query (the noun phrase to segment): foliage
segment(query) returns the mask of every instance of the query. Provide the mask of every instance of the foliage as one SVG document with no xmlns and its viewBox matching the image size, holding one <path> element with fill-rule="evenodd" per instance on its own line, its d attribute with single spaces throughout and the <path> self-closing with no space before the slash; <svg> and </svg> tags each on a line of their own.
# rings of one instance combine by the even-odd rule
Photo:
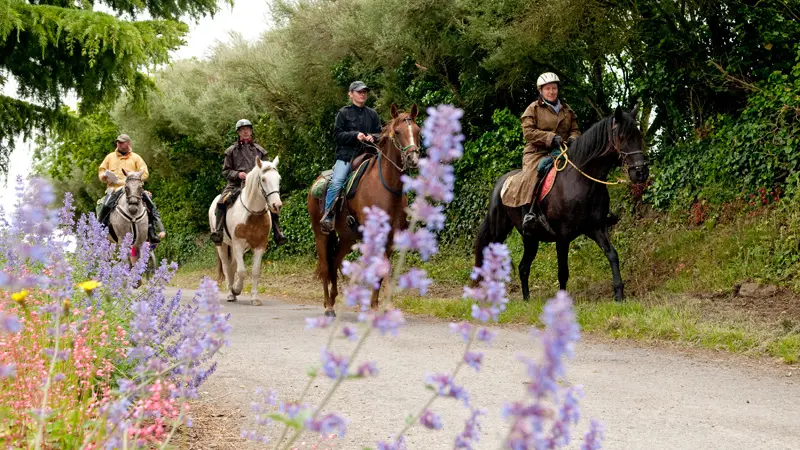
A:
<svg viewBox="0 0 800 450">
<path fill-rule="evenodd" d="M 0 432 L 8 443 L 28 448 L 147 448 L 168 443 L 179 424 L 188 422 L 187 401 L 197 397 L 197 389 L 215 369 L 212 357 L 226 342 L 227 316 L 221 314 L 216 286 L 208 280 L 202 281 L 198 295 L 187 303 L 179 295 L 168 300 L 163 290 L 178 268 L 164 261 L 148 282 L 142 279 L 147 259 L 147 249 L 134 266 L 129 261 L 132 237 L 129 233 L 118 247 L 107 240 L 107 231 L 91 216 L 83 216 L 76 224 L 69 194 L 61 211 L 48 209 L 55 196 L 47 183 L 33 178 L 27 187 L 19 180 L 17 201 L 10 223 L 0 215 L 0 264 L 0 353 L 2 360 L 0 367 Z M 66 250 L 71 240 L 74 251 Z"/>
<path fill-rule="evenodd" d="M 800 77 L 800 46 L 797 46 L 797 62 L 790 71 L 772 73 L 750 98 L 741 113 L 736 115 L 720 115 L 707 123 L 702 137 L 653 154 L 654 164 L 658 169 L 654 173 L 653 182 L 646 193 L 645 199 L 659 209 L 671 206 L 686 208 L 694 202 L 704 200 L 719 204 L 740 198 L 742 194 L 755 193 L 760 187 L 771 191 L 780 186 L 785 194 L 795 195 L 800 184 Z"/>
<path fill-rule="evenodd" d="M 483 215 L 493 183 L 506 170 L 520 167 L 522 142 L 518 116 L 536 96 L 535 79 L 544 70 L 556 71 L 563 81 L 561 95 L 576 111 L 583 130 L 619 104 L 629 106 L 641 98 L 640 120 L 651 165 L 652 181 L 642 200 L 615 190 L 613 210 L 640 214 L 643 202 L 659 211 L 688 209 L 696 201 L 719 205 L 741 194 L 778 188 L 785 194 L 793 193 L 797 163 L 797 51 L 793 46 L 800 36 L 797 6 L 777 0 L 763 1 L 756 6 L 741 0 L 668 2 L 641 0 L 635 2 L 556 0 L 543 4 L 519 1 L 460 0 L 409 2 L 397 0 L 307 0 L 271 3 L 274 25 L 251 44 L 240 38 L 215 46 L 207 60 L 181 61 L 154 73 L 153 82 L 159 91 L 148 94 L 149 116 L 140 115 L 129 103 L 119 102 L 109 113 L 113 123 L 133 137 L 135 149 L 146 158 L 153 177 L 149 184 L 166 220 L 169 236 L 159 251 L 184 262 L 195 253 L 199 234 L 207 233 L 206 208 L 224 183 L 218 173 L 223 150 L 234 141 L 233 124 L 245 116 L 255 123 L 256 140 L 273 156 L 281 155 L 282 190 L 288 202 L 284 225 L 291 243 L 279 254 L 310 251 L 310 235 L 302 209 L 304 193 L 319 173 L 333 165 L 332 123 L 337 110 L 346 103 L 345 89 L 353 79 L 362 79 L 373 89 L 368 103 L 385 116 L 392 102 L 405 107 L 450 102 L 464 110 L 465 156 L 456 165 L 455 201 L 447 207 L 448 225 L 439 236 L 455 250 L 468 253 L 475 226 Z M 82 137 L 69 144 L 58 136 L 39 158 L 65 170 L 43 170 L 59 178 L 60 190 L 85 189 L 78 206 L 90 210 L 89 194 L 98 194 L 99 182 L 92 180 L 96 160 L 80 156 L 78 145 L 90 140 Z M 97 134 L 86 125 L 78 127 L 77 134 Z M 83 173 L 86 186 L 81 189 L 74 180 Z M 94 158 L 111 149 L 91 150 Z"/>
</svg>

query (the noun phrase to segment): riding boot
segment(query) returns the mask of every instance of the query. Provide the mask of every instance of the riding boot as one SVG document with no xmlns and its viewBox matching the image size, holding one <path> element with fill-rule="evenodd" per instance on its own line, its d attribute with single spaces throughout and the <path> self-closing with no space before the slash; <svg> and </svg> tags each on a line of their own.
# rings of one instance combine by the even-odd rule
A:
<svg viewBox="0 0 800 450">
<path fill-rule="evenodd" d="M 225 216 L 226 211 L 226 207 L 224 204 L 218 203 L 215 212 L 215 231 L 211 233 L 210 239 L 217 245 L 221 245 L 224 239 L 223 232 L 223 224 Z"/>
<path fill-rule="evenodd" d="M 117 190 L 106 195 L 104 199 L 103 203 L 98 216 L 98 221 L 102 224 L 108 228 L 109 224 L 110 214 L 116 205 L 118 200 L 122 193 L 122 190 Z"/>
<path fill-rule="evenodd" d="M 147 208 L 148 214 L 148 242 L 153 243 L 159 243 L 161 240 L 159 233 L 165 230 L 157 208 L 149 195 L 144 195 L 143 200 Z"/>
<path fill-rule="evenodd" d="M 335 212 L 335 206 L 338 201 L 334 201 L 333 205 L 329 209 L 324 212 L 323 217 L 320 223 L 321 227 L 321 232 L 326 235 L 333 231 L 335 227 L 335 223 L 334 225 L 336 215 Z"/>
<path fill-rule="evenodd" d="M 324 213 L 320 222 L 321 228 L 321 232 L 326 235 L 333 231 L 335 227 L 335 219 L 336 215 L 335 212 L 336 206 L 339 200 L 339 195 L 338 192 L 331 205 Z"/>
<path fill-rule="evenodd" d="M 523 218 L 522 226 L 523 232 L 530 235 L 537 224 L 549 234 L 555 235 L 554 231 L 550 226 L 539 204 L 538 199 L 545 177 L 540 177 L 534 189 L 533 198 L 529 211 Z"/>
<path fill-rule="evenodd" d="M 287 239 L 283 233 L 280 227 L 279 219 L 279 215 L 275 213 L 270 212 L 271 218 L 272 230 L 276 247 L 277 248 L 286 243 Z"/>
</svg>

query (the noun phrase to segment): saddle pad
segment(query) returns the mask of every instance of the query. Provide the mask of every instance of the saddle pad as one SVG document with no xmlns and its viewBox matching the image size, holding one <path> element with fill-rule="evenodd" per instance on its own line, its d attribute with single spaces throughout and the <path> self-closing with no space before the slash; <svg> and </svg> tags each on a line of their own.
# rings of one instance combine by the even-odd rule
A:
<svg viewBox="0 0 800 450">
<path fill-rule="evenodd" d="M 543 183 L 542 188 L 539 194 L 538 199 L 540 203 L 548 194 L 552 188 L 554 184 L 555 178 L 556 180 L 557 171 L 555 167 L 552 167 L 548 172 Z"/>
<path fill-rule="evenodd" d="M 350 174 L 347 181 L 345 189 L 345 194 L 347 198 L 351 198 L 354 196 L 361 178 L 368 167 L 372 159 L 373 158 L 369 157 L 363 161 L 357 170 Z"/>
<path fill-rule="evenodd" d="M 556 178 L 557 172 L 556 168 L 552 167 L 548 172 L 545 177 L 542 188 L 539 194 L 538 200 L 541 202 L 548 194 L 552 188 L 553 185 Z M 501 189 L 501 199 L 504 197 L 512 179 L 517 176 L 522 176 L 522 172 L 509 177 L 505 181 Z"/>
<path fill-rule="evenodd" d="M 320 175 L 314 183 L 311 188 L 311 194 L 313 198 L 324 198 L 326 194 L 328 185 L 332 177 L 333 170 L 326 170 Z"/>
</svg>

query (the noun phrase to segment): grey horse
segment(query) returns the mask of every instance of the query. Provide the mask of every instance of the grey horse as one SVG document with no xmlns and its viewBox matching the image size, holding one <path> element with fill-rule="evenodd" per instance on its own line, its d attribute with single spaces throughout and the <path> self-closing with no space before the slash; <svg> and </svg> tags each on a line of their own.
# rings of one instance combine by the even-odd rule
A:
<svg viewBox="0 0 800 450">
<path fill-rule="evenodd" d="M 148 221 L 146 208 L 142 198 L 144 194 L 144 187 L 140 172 L 128 172 L 124 169 L 125 180 L 124 191 L 120 196 L 116 206 L 109 215 L 109 228 L 113 230 L 117 243 L 129 232 L 133 238 L 130 259 L 132 265 L 136 263 L 147 240 L 148 234 Z M 115 241 L 114 237 L 109 232 L 109 239 Z"/>
</svg>

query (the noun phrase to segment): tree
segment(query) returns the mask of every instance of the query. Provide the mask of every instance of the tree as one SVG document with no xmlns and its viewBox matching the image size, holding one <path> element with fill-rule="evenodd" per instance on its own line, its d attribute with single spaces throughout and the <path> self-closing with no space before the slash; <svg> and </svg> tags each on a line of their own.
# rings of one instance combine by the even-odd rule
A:
<svg viewBox="0 0 800 450">
<path fill-rule="evenodd" d="M 141 69 L 167 63 L 169 51 L 180 46 L 188 29 L 187 25 L 179 21 L 180 17 L 196 18 L 217 12 L 216 0 L 107 0 L 101 4 L 116 15 L 95 11 L 96 0 L 0 0 L 0 84 L 6 85 L 11 75 L 18 82 L 17 99 L 0 95 L 0 172 L 6 173 L 9 153 L 15 137 L 21 134 L 28 137 L 33 130 L 66 129 L 76 126 L 75 118 L 61 107 L 62 96 L 73 91 L 79 99 L 81 115 L 91 113 L 101 105 L 114 103 L 122 91 L 126 92 L 137 108 L 144 109 L 147 92 L 154 87 L 154 82 Z M 150 20 L 133 21 L 140 15 L 150 15 Z"/>
</svg>

